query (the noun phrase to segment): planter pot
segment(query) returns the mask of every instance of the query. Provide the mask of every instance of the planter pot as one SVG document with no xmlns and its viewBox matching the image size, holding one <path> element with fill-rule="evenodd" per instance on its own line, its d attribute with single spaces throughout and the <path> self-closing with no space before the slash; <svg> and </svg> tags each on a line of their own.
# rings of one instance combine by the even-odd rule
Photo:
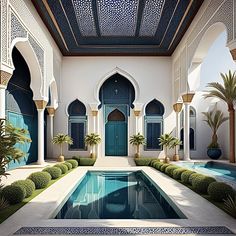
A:
<svg viewBox="0 0 236 236">
<path fill-rule="evenodd" d="M 62 156 L 64 155 L 60 156 L 57 158 L 57 162 L 64 162 L 64 156 Z"/>
<path fill-rule="evenodd" d="M 170 158 L 166 157 L 165 158 L 163 161 L 163 163 L 167 163 L 167 165 L 170 161 Z"/>
<path fill-rule="evenodd" d="M 179 155 L 178 154 L 174 154 L 173 159 L 173 161 L 179 161 Z"/>
<path fill-rule="evenodd" d="M 140 158 L 140 153 L 135 153 L 135 158 Z"/>
<path fill-rule="evenodd" d="M 208 157 L 215 160 L 219 159 L 222 153 L 220 148 L 208 148 L 207 153 Z"/>
</svg>

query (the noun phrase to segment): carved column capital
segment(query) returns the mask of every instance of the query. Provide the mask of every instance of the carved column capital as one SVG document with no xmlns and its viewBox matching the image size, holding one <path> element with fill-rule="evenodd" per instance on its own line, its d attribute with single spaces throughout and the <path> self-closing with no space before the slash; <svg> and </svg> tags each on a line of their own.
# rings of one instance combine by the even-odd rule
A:
<svg viewBox="0 0 236 236">
<path fill-rule="evenodd" d="M 55 114 L 55 109 L 51 107 L 47 107 L 47 109 L 49 116 L 54 116 Z"/>
<path fill-rule="evenodd" d="M 182 109 L 183 103 L 178 102 L 174 104 L 173 107 L 174 111 L 177 113 L 179 113 Z"/>
<path fill-rule="evenodd" d="M 231 50 L 230 51 L 231 55 L 234 61 L 235 60 L 236 62 L 236 48 Z"/>
<path fill-rule="evenodd" d="M 0 70 L 0 85 L 7 86 L 8 83 L 12 75 L 12 74 L 2 70 Z"/>
<path fill-rule="evenodd" d="M 96 117 L 98 113 L 98 111 L 96 110 L 92 110 L 92 116 L 95 116 Z"/>
<path fill-rule="evenodd" d="M 187 93 L 182 95 L 183 103 L 187 103 L 187 104 L 191 103 L 193 98 L 195 94 L 193 93 Z"/>
<path fill-rule="evenodd" d="M 139 110 L 134 110 L 134 114 L 137 118 L 140 114 L 142 112 Z"/>
<path fill-rule="evenodd" d="M 35 104 L 36 104 L 36 108 L 39 109 L 45 109 L 46 105 L 47 105 L 47 101 L 43 100 L 34 100 Z"/>
</svg>

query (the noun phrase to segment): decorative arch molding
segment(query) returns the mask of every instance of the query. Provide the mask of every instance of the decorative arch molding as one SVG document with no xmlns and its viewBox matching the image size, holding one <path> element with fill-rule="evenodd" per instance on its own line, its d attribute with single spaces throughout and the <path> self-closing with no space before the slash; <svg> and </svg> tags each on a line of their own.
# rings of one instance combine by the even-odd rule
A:
<svg viewBox="0 0 236 236">
<path fill-rule="evenodd" d="M 58 96 L 57 85 L 55 80 L 54 77 L 49 86 L 50 94 L 50 100 L 51 102 L 50 107 L 54 107 L 52 108 L 57 109 L 58 105 Z"/>
<path fill-rule="evenodd" d="M 138 101 L 140 94 L 140 89 L 138 84 L 136 80 L 127 72 L 117 67 L 111 71 L 104 75 L 96 86 L 94 90 L 94 97 L 98 104 L 100 104 L 99 96 L 99 92 L 102 86 L 107 79 L 116 74 L 120 74 L 121 75 L 130 81 L 134 88 L 135 92 L 135 99 L 133 103 L 134 104 Z"/>
<path fill-rule="evenodd" d="M 70 116 L 68 112 L 68 109 L 71 103 L 77 100 L 83 104 L 85 106 L 86 110 L 86 115 L 88 115 L 88 110 L 89 112 L 90 108 L 88 104 L 88 102 L 87 104 L 84 100 L 77 97 L 75 97 L 71 99 L 70 100 L 67 104 L 65 108 L 65 112 L 67 117 L 69 117 Z"/>
<path fill-rule="evenodd" d="M 143 112 L 145 116 L 146 114 L 146 109 L 147 107 L 150 103 L 155 102 L 159 103 L 163 108 L 163 112 L 162 117 L 164 115 L 165 111 L 165 110 L 164 106 L 162 102 L 156 98 L 152 98 L 154 99 L 150 100 L 144 104 L 143 108 Z"/>
<path fill-rule="evenodd" d="M 146 104 L 145 109 L 145 115 L 148 116 L 152 115 L 153 116 L 163 116 L 165 111 L 164 106 L 159 100 L 155 99 L 151 100 L 150 102 Z"/>
</svg>

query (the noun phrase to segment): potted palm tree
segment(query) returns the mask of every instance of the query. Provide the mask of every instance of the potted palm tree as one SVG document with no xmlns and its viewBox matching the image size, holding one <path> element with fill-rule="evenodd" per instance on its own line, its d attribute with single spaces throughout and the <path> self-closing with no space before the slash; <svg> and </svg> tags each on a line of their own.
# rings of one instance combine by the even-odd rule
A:
<svg viewBox="0 0 236 236">
<path fill-rule="evenodd" d="M 139 133 L 137 134 L 136 134 L 130 137 L 129 143 L 132 145 L 136 146 L 136 149 L 135 158 L 140 158 L 140 145 L 144 145 L 145 144 L 145 140 L 144 136 Z"/>
<path fill-rule="evenodd" d="M 174 137 L 170 134 L 172 133 L 166 133 L 168 134 L 164 134 L 159 137 L 161 138 L 158 138 L 159 140 L 160 145 L 162 145 L 164 149 L 164 153 L 165 157 L 164 161 L 165 163 L 169 163 L 169 158 L 167 154 L 168 147 L 169 149 L 171 145 L 171 144 L 174 140 Z"/>
<path fill-rule="evenodd" d="M 174 138 L 170 144 L 170 149 L 173 148 L 174 148 L 173 162 L 174 161 L 179 161 L 179 157 L 178 150 L 179 145 L 183 144 L 181 143 L 183 142 L 176 137 L 174 137 Z"/>
<path fill-rule="evenodd" d="M 57 160 L 58 162 L 62 162 L 64 161 L 63 150 L 63 144 L 68 143 L 66 144 L 72 145 L 73 143 L 73 142 L 72 138 L 68 135 L 60 133 L 58 134 L 54 137 L 53 137 L 52 141 L 54 145 L 55 144 L 59 145 L 60 149 L 60 155 Z"/>
<path fill-rule="evenodd" d="M 99 135 L 94 133 L 92 133 L 85 136 L 85 144 L 91 147 L 90 156 L 91 158 L 95 158 L 96 157 L 95 150 L 95 146 L 99 144 L 101 141 L 101 139 Z"/>
<path fill-rule="evenodd" d="M 219 159 L 222 153 L 218 143 L 218 140 L 217 131 L 222 124 L 227 120 L 228 120 L 228 117 L 224 117 L 223 111 L 217 110 L 216 104 L 215 107 L 212 111 L 206 112 L 202 112 L 205 118 L 204 121 L 208 124 L 211 129 L 213 133 L 212 136 L 212 140 L 209 146 L 208 145 L 207 155 L 212 159 Z"/>
<path fill-rule="evenodd" d="M 229 129 L 230 141 L 230 158 L 229 158 L 231 163 L 235 163 L 235 114 L 234 103 L 236 100 L 236 74 L 230 71 L 228 72 L 230 73 L 226 74 L 221 73 L 221 76 L 223 80 L 223 84 L 221 84 L 217 82 L 208 83 L 207 88 L 208 86 L 211 90 L 206 92 L 208 93 L 203 96 L 206 98 L 212 97 L 216 97 L 223 101 L 227 104 L 229 113 L 229 125 L 230 131 Z"/>
</svg>

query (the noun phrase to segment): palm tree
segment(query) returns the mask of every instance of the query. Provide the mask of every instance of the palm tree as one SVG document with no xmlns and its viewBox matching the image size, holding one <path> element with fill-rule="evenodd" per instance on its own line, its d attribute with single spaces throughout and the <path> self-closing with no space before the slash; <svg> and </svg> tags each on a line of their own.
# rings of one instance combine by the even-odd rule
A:
<svg viewBox="0 0 236 236">
<path fill-rule="evenodd" d="M 235 163 L 235 114 L 234 103 L 236 99 L 236 76 L 235 72 L 233 73 L 229 70 L 229 74 L 225 74 L 221 73 L 221 76 L 223 80 L 223 85 L 217 82 L 208 83 L 207 87 L 211 89 L 208 93 L 204 95 L 205 98 L 214 97 L 216 97 L 227 103 L 229 115 L 229 123 L 230 133 L 229 131 L 230 137 L 230 158 L 229 158 L 231 163 Z"/>
<path fill-rule="evenodd" d="M 168 134 L 164 134 L 159 137 L 161 138 L 158 138 L 159 140 L 160 145 L 162 145 L 164 149 L 165 161 L 167 164 L 169 161 L 167 154 L 167 148 L 169 148 L 170 147 L 172 142 L 173 142 L 175 138 L 170 134 L 172 133 L 166 133 Z"/>
<path fill-rule="evenodd" d="M 205 117 L 204 121 L 208 124 L 212 131 L 213 132 L 212 137 L 212 141 L 208 148 L 219 148 L 217 132 L 218 128 L 226 121 L 228 120 L 228 117 L 224 117 L 224 115 L 222 111 L 216 109 L 216 105 L 215 107 L 212 111 L 208 112 L 202 112 L 202 113 Z"/>
<path fill-rule="evenodd" d="M 95 158 L 95 154 L 94 147 L 100 143 L 101 141 L 101 139 L 99 135 L 94 133 L 92 133 L 85 136 L 85 144 L 88 144 L 86 145 L 91 146 L 91 152 L 90 156 L 91 158 Z"/>
<path fill-rule="evenodd" d="M 174 148 L 175 152 L 173 158 L 174 161 L 178 161 L 179 159 L 178 150 L 178 146 L 182 144 L 182 141 L 180 140 L 176 137 L 174 137 L 174 138 L 170 144 L 170 149 L 173 148 Z"/>
<path fill-rule="evenodd" d="M 58 134 L 54 137 L 53 138 L 52 142 L 54 143 L 52 144 L 58 144 L 60 147 L 60 155 L 58 159 L 59 163 L 60 162 L 64 161 L 63 150 L 63 144 L 66 143 L 70 145 L 74 144 L 73 143 L 73 140 L 69 135 L 60 133 Z"/>
<path fill-rule="evenodd" d="M 143 135 L 141 135 L 138 131 L 138 134 L 136 134 L 130 137 L 129 143 L 132 145 L 136 146 L 136 151 L 135 158 L 139 158 L 140 156 L 140 145 L 144 145 L 145 143 L 145 139 Z"/>
</svg>

